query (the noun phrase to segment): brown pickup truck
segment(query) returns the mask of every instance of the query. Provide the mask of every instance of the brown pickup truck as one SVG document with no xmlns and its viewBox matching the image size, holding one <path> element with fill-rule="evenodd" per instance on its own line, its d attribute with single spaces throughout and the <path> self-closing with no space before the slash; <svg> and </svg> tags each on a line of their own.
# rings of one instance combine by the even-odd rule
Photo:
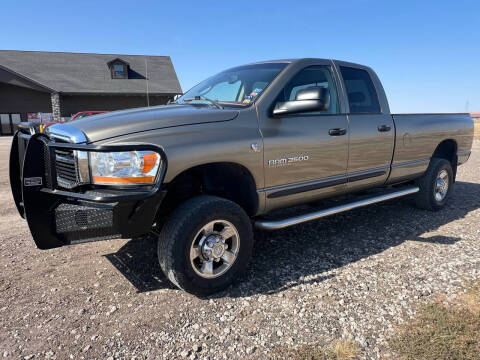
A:
<svg viewBox="0 0 480 360">
<path fill-rule="evenodd" d="M 167 278 L 180 288 L 199 295 L 206 295 L 227 287 L 245 269 L 253 247 L 253 227 L 268 230 L 283 228 L 362 206 L 412 194 L 420 208 L 435 211 L 445 206 L 454 185 L 457 167 L 469 159 L 473 137 L 473 122 L 468 114 L 391 114 L 382 85 L 373 70 L 368 67 L 336 60 L 300 59 L 261 62 L 229 69 L 203 81 L 170 105 L 108 113 L 48 127 L 43 135 L 28 124 L 23 124 L 13 139 L 10 162 L 10 174 L 12 191 L 19 213 L 27 220 L 34 241 L 39 248 L 45 249 L 84 242 L 120 238 L 130 238 L 153 232 L 158 238 L 158 258 Z M 329 208 L 317 209 L 286 218 L 273 217 L 270 211 L 348 194 L 349 200 Z"/>
</svg>

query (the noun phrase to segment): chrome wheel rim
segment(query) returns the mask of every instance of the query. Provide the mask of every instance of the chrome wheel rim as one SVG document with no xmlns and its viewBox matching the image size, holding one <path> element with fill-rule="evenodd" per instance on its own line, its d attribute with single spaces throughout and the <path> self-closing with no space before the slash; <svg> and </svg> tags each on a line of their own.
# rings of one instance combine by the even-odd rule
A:
<svg viewBox="0 0 480 360">
<path fill-rule="evenodd" d="M 438 174 L 435 182 L 435 186 L 434 193 L 436 202 L 440 202 L 444 200 L 447 195 L 449 187 L 449 181 L 448 172 L 445 170 L 441 170 Z"/>
<path fill-rule="evenodd" d="M 233 224 L 225 220 L 216 220 L 205 224 L 196 235 L 191 245 L 189 258 L 192 266 L 195 272 L 200 276 L 204 278 L 214 278 L 222 275 L 229 270 L 237 258 L 240 246 L 240 238 L 237 230 Z"/>
</svg>

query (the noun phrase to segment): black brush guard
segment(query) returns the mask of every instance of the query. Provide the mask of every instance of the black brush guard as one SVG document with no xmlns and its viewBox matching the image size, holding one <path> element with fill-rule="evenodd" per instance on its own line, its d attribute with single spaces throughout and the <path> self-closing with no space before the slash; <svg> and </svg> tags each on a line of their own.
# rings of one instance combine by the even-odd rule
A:
<svg viewBox="0 0 480 360">
<path fill-rule="evenodd" d="M 164 152 L 159 146 L 145 144 L 133 145 L 115 145 L 99 146 L 83 144 L 58 143 L 50 141 L 44 134 L 35 133 L 28 125 L 20 128 L 13 138 L 10 156 L 10 183 L 14 200 L 20 215 L 27 220 L 33 239 L 39 249 L 47 249 L 85 242 L 119 238 L 130 238 L 142 235 L 150 231 L 158 209 L 165 194 L 161 187 L 166 170 L 167 162 Z M 155 186 L 120 188 L 101 186 L 83 186 L 81 191 L 63 189 L 57 185 L 54 152 L 56 148 L 74 150 L 109 151 L 153 150 L 159 153 L 162 159 L 162 167 Z"/>
</svg>

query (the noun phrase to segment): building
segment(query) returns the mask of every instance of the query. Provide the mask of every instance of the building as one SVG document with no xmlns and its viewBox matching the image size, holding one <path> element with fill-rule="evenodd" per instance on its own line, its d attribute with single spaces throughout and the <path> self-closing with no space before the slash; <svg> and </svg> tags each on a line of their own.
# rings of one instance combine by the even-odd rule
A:
<svg viewBox="0 0 480 360">
<path fill-rule="evenodd" d="M 0 134 L 5 135 L 12 134 L 20 121 L 29 121 L 40 122 L 65 120 L 80 111 L 93 110 L 103 110 L 107 111 L 164 104 L 182 91 L 170 57 L 166 56 L 156 56 L 80 53 L 24 51 L 0 50 Z"/>
</svg>

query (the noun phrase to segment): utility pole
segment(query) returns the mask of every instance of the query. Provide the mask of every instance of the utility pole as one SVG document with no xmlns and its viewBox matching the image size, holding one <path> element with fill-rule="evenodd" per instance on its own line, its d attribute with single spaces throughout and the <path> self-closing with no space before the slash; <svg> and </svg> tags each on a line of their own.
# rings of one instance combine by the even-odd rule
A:
<svg viewBox="0 0 480 360">
<path fill-rule="evenodd" d="M 146 69 L 145 73 L 146 79 L 146 85 L 147 101 L 147 107 L 149 107 L 149 92 L 148 75 L 148 68 L 147 59 L 145 56 L 145 65 Z"/>
</svg>

